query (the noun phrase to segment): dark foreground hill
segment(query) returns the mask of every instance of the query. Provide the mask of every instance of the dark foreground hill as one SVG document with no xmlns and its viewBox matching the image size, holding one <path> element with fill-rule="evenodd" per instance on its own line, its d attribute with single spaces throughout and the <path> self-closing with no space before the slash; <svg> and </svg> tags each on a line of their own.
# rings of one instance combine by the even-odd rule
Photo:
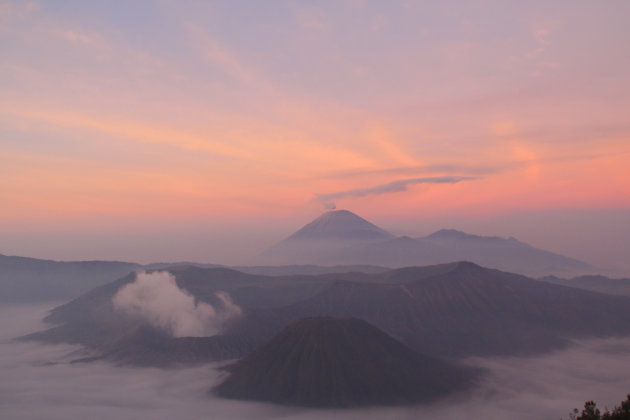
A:
<svg viewBox="0 0 630 420">
<path fill-rule="evenodd" d="M 387 405 L 426 402 L 468 388 L 476 372 L 435 358 L 422 356 L 366 322 L 359 319 L 319 317 L 295 321 L 250 355 L 228 368 L 231 373 L 228 378 L 214 389 L 215 394 L 227 398 L 256 400 L 284 404 L 318 407 L 348 407 L 368 405 Z"/>
</svg>

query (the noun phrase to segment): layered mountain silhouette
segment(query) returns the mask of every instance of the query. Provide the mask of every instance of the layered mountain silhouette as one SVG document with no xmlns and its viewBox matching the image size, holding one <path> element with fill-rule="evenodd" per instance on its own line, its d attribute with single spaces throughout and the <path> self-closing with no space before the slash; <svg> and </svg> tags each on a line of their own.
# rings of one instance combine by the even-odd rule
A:
<svg viewBox="0 0 630 420">
<path fill-rule="evenodd" d="M 469 387 L 476 371 L 437 359 L 421 355 L 364 321 L 352 318 L 317 317 L 296 320 L 248 356 L 228 368 L 231 373 L 228 378 L 214 389 L 215 394 L 226 398 L 256 400 L 284 404 L 318 407 L 348 407 L 368 405 L 383 405 L 416 403 L 429 401 Z"/>
<path fill-rule="evenodd" d="M 52 311 L 46 321 L 56 325 L 45 331 L 31 335 L 30 339 L 84 344 L 97 357 L 129 364 L 162 365 L 192 361 L 207 361 L 244 357 L 297 319 L 317 316 L 352 317 L 366 321 L 418 352 L 431 356 L 459 357 L 540 353 L 568 345 L 572 339 L 630 334 L 630 298 L 597 293 L 535 280 L 519 275 L 486 268 L 466 262 L 432 266 L 403 268 L 375 274 L 349 273 L 274 277 L 248 274 L 224 268 L 173 267 L 168 270 L 175 275 L 177 284 L 201 302 L 216 303 L 216 291 L 226 291 L 242 309 L 243 315 L 229 323 L 216 336 L 174 338 L 162 331 L 149 331 L 143 321 L 115 310 L 111 300 L 118 290 L 135 279 L 132 275 L 96 289 Z"/>
<path fill-rule="evenodd" d="M 560 278 L 553 276 L 548 276 L 541 278 L 541 280 L 556 284 L 609 294 L 615 295 L 630 296 L 630 278 L 611 278 L 599 275 L 592 275 L 590 276 L 580 276 L 569 279 Z"/>
<path fill-rule="evenodd" d="M 64 262 L 15 256 L 0 255 L 0 303 L 17 303 L 39 301 L 58 301 L 64 299 L 72 299 L 98 286 L 108 283 L 125 275 L 130 272 L 142 268 L 139 264 L 115 261 L 88 261 Z"/>
<path fill-rule="evenodd" d="M 232 267 L 242 272 L 274 276 L 285 275 L 318 274 L 358 271 L 368 273 L 381 273 L 396 267 L 433 265 L 459 261 L 471 261 L 481 265 L 536 277 L 553 275 L 562 278 L 595 273 L 596 269 L 583 262 L 536 248 L 512 238 L 487 237 L 467 234 L 456 230 L 443 229 L 425 237 L 413 238 L 406 236 L 396 237 L 346 209 L 325 213 L 290 236 L 262 253 L 255 265 Z M 177 266 L 193 266 L 201 268 L 226 268 L 222 265 L 190 262 L 138 264 L 131 262 L 109 261 L 84 261 L 66 262 L 0 255 L 0 302 L 10 303 L 72 299 L 98 286 L 103 285 L 136 270 L 151 270 Z M 599 286 L 593 282 L 588 288 L 596 290 Z"/>
<path fill-rule="evenodd" d="M 227 268 L 225 265 L 189 262 L 168 263 L 164 262 L 143 265 L 131 262 L 111 261 L 58 261 L 15 256 L 0 255 L 0 303 L 17 303 L 66 300 L 73 299 L 99 286 L 104 285 L 135 271 L 142 270 L 154 270 L 177 266 L 187 266 L 203 268 Z M 359 272 L 374 273 L 387 271 L 388 268 L 371 265 L 334 266 L 301 265 L 294 264 L 283 266 L 242 266 L 234 268 L 248 274 L 275 275 L 320 274 L 346 272 Z"/>
<path fill-rule="evenodd" d="M 338 280 L 322 292 L 304 301 L 280 308 L 252 310 L 240 323 L 243 333 L 251 335 L 265 331 L 270 334 L 291 320 L 303 317 L 324 315 L 343 317 L 356 317 L 367 321 L 420 352 L 431 355 L 446 355 L 454 357 L 536 353 L 567 345 L 570 339 L 630 333 L 630 308 L 626 308 L 630 301 L 623 297 L 606 295 L 545 283 L 514 274 L 484 268 L 472 263 L 462 262 L 445 265 L 419 268 L 404 268 L 369 277 L 369 281 Z"/>
<path fill-rule="evenodd" d="M 362 218 L 346 210 L 337 210 L 325 213 L 290 236 L 261 254 L 262 261 L 268 264 L 312 264 L 325 265 L 348 264 L 368 264 L 391 267 L 420 266 L 466 260 L 486 266 L 533 276 L 538 276 L 554 274 L 563 276 L 596 272 L 594 267 L 577 260 L 533 247 L 514 238 L 489 237 L 474 235 L 451 229 L 443 229 L 425 237 L 413 238 L 406 236 L 396 237 Z"/>
</svg>

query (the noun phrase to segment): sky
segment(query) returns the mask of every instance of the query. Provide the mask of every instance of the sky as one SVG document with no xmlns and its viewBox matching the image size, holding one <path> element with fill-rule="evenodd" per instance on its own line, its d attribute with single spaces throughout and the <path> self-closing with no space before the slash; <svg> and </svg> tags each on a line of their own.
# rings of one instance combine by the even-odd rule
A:
<svg viewBox="0 0 630 420">
<path fill-rule="evenodd" d="M 0 2 L 0 253 L 59 259 L 118 259 L 143 262 L 185 260 L 238 263 L 294 231 L 329 208 L 346 208 L 397 234 L 424 235 L 443 227 L 463 229 L 471 233 L 509 236 L 598 265 L 630 271 L 630 53 L 629 1 L 614 1 L 324 1 L 152 1 L 108 2 L 59 0 Z"/>
</svg>

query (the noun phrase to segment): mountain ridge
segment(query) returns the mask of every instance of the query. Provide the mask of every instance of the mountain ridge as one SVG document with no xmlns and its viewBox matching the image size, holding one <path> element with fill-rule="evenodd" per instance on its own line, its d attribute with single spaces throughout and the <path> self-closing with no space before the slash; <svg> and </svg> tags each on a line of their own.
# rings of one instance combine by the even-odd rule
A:
<svg viewBox="0 0 630 420">
<path fill-rule="evenodd" d="M 225 356 L 242 357 L 296 319 L 317 316 L 352 317 L 364 320 L 424 355 L 453 357 L 534 354 L 565 347 L 575 338 L 630 334 L 630 298 L 597 293 L 531 279 L 521 275 L 483 267 L 468 261 L 434 266 L 402 268 L 381 273 L 346 273 L 276 277 L 253 275 L 218 268 L 173 267 L 171 271 L 178 286 L 199 301 L 214 305 L 219 291 L 229 293 L 233 302 L 242 308 L 242 316 L 231 321 L 217 336 L 182 339 L 163 335 L 158 339 L 160 351 L 149 351 L 151 364 L 170 363 L 180 360 L 172 351 L 182 351 L 195 361 L 194 353 L 206 349 L 209 353 L 199 359 L 218 360 Z M 124 286 L 135 279 L 131 275 L 96 289 L 53 310 L 45 320 L 55 325 L 50 329 L 30 335 L 29 339 L 83 344 L 104 358 L 115 357 L 117 363 L 139 364 L 134 348 L 144 339 L 153 340 L 149 335 L 134 336 L 141 323 L 115 310 L 111 298 Z"/>
<path fill-rule="evenodd" d="M 339 210 L 325 213 L 292 234 L 261 253 L 259 262 L 271 264 L 360 265 L 367 264 L 394 268 L 408 266 L 421 266 L 467 260 L 486 266 L 536 277 L 547 275 L 570 275 L 593 274 L 598 270 L 589 264 L 569 257 L 534 247 L 513 237 L 484 236 L 471 234 L 455 229 L 441 229 L 423 237 L 395 236 L 347 210 Z M 354 228 L 355 222 L 374 234 L 364 235 L 352 233 L 363 228 Z M 331 218 L 336 223 L 327 223 Z M 351 227 L 344 226 L 347 220 Z"/>
</svg>

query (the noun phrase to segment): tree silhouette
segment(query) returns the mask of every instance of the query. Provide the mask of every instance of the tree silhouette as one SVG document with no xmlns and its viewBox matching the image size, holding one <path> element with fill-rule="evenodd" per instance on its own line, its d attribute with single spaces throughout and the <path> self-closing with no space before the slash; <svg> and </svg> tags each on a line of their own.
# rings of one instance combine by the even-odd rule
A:
<svg viewBox="0 0 630 420">
<path fill-rule="evenodd" d="M 630 394 L 628 394 L 626 400 L 621 402 L 621 406 L 617 406 L 610 412 L 607 408 L 603 415 L 597 407 L 595 402 L 591 400 L 586 402 L 581 414 L 577 408 L 573 410 L 573 412 L 569 414 L 569 420 L 630 420 Z"/>
</svg>

